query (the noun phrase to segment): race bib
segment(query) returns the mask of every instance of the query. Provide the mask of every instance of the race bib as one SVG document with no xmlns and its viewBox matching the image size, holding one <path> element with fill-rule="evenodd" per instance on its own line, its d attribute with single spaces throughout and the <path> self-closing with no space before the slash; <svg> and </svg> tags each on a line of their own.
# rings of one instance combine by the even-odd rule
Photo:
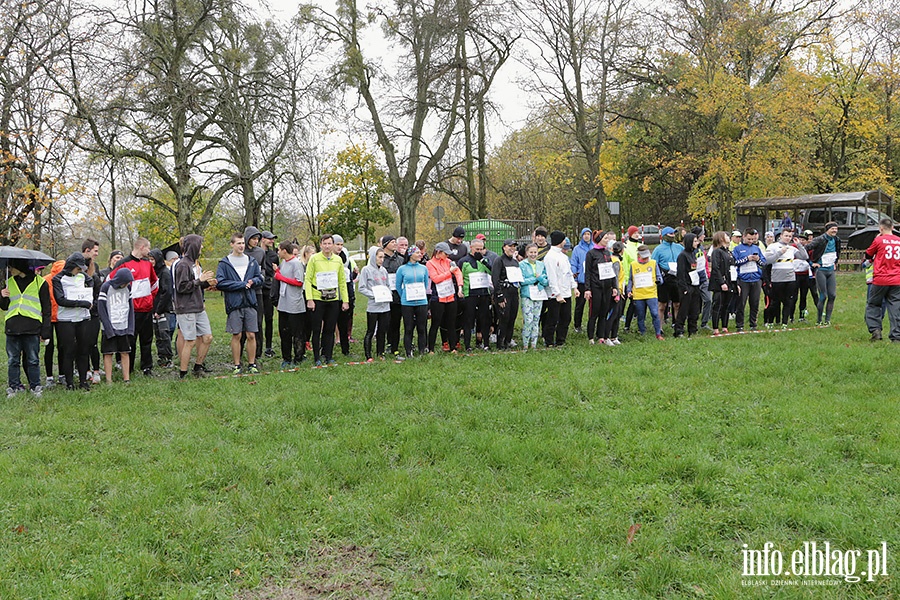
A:
<svg viewBox="0 0 900 600">
<path fill-rule="evenodd" d="M 374 302 L 379 303 L 387 303 L 391 302 L 393 297 L 391 291 L 391 289 L 387 286 L 381 285 L 377 285 L 372 287 L 374 298 Z"/>
<path fill-rule="evenodd" d="M 822 255 L 821 264 L 824 267 L 832 267 L 835 265 L 837 258 L 836 252 L 827 252 Z"/>
<path fill-rule="evenodd" d="M 699 273 L 695 270 L 689 273 L 690 280 L 691 284 L 692 285 L 696 286 L 700 284 L 700 280 Z"/>
<path fill-rule="evenodd" d="M 132 284 L 132 290 L 131 295 L 132 299 L 137 299 L 149 296 L 151 295 L 151 287 L 149 279 L 141 279 L 139 280 L 134 280 Z"/>
<path fill-rule="evenodd" d="M 742 274 L 752 274 L 758 272 L 758 266 L 756 262 L 752 261 L 748 261 L 740 266 L 739 271 Z"/>
<path fill-rule="evenodd" d="M 507 278 L 510 283 L 523 283 L 524 279 L 520 268 L 518 267 L 506 266 L 506 272 Z"/>
<path fill-rule="evenodd" d="M 532 285 L 528 287 L 529 292 L 529 296 L 532 301 L 541 301 L 548 300 L 548 295 L 545 288 L 541 286 L 537 285 Z"/>
<path fill-rule="evenodd" d="M 109 296 L 107 304 L 108 312 L 111 323 L 115 329 L 125 329 L 128 325 L 130 309 L 130 301 L 123 302 L 116 300 L 112 300 L 113 296 Z M 116 298 L 121 298 L 117 294 Z"/>
<path fill-rule="evenodd" d="M 388 286 L 390 290 L 395 291 L 396 291 L 396 273 L 389 273 L 388 276 Z"/>
<path fill-rule="evenodd" d="M 598 263 L 598 268 L 599 276 L 601 280 L 615 278 L 615 274 L 612 262 L 606 263 Z"/>
<path fill-rule="evenodd" d="M 454 295 L 455 291 L 453 279 L 452 277 L 444 281 L 435 284 L 435 288 L 438 298 L 445 298 Z"/>
<path fill-rule="evenodd" d="M 407 301 L 420 301 L 426 299 L 426 291 L 424 282 L 413 282 L 405 284 L 406 296 Z"/>
<path fill-rule="evenodd" d="M 738 277 L 738 271 L 736 266 L 732 265 L 729 267 L 730 279 L 732 282 L 737 281 Z"/>
<path fill-rule="evenodd" d="M 469 285 L 470 289 L 484 289 L 489 288 L 491 280 L 490 275 L 486 273 L 479 272 L 477 273 L 471 273 L 469 276 Z"/>
<path fill-rule="evenodd" d="M 648 288 L 652 287 L 654 283 L 653 278 L 653 274 L 650 272 L 643 272 L 634 274 L 634 288 Z"/>
<path fill-rule="evenodd" d="M 699 271 L 703 270 L 704 272 L 706 268 L 706 259 L 705 255 L 702 254 L 697 257 L 697 270 Z"/>
<path fill-rule="evenodd" d="M 673 275 L 677 275 L 677 262 L 668 262 L 668 268 L 669 272 Z"/>
<path fill-rule="evenodd" d="M 319 290 L 332 289 L 336 289 L 338 286 L 338 273 L 334 271 L 329 271 L 325 272 L 320 272 L 316 273 L 316 286 Z"/>
</svg>

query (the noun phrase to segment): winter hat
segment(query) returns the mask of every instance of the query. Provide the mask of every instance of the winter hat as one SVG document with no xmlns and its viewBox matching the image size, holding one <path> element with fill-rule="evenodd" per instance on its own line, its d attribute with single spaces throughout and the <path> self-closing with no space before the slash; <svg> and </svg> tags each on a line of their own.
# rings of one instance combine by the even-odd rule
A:
<svg viewBox="0 0 900 600">
<path fill-rule="evenodd" d="M 553 246 L 557 246 L 564 242 L 566 237 L 564 233 L 555 229 L 554 231 L 550 233 L 550 244 Z"/>
<path fill-rule="evenodd" d="M 396 240 L 395 236 L 387 235 L 382 238 L 381 244 L 382 248 L 386 248 L 387 245 L 392 241 Z"/>
</svg>

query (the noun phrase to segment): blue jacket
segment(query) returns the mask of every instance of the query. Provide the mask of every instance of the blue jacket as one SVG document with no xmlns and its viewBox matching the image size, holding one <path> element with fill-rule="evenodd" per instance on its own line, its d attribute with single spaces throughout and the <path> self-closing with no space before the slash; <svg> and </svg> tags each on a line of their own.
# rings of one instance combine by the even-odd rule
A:
<svg viewBox="0 0 900 600">
<path fill-rule="evenodd" d="M 762 280 L 763 269 L 766 264 L 765 257 L 759 246 L 740 243 L 732 252 L 735 259 L 735 265 L 738 270 L 738 280 L 744 282 L 754 282 Z M 741 266 L 749 262 L 749 257 L 754 254 L 759 255 L 758 267 L 755 272 L 747 273 L 741 272 Z"/>
<path fill-rule="evenodd" d="M 593 242 L 584 242 L 583 238 L 584 232 L 591 232 L 591 228 L 583 228 L 579 236 L 579 242 L 572 251 L 570 262 L 572 272 L 579 284 L 585 284 L 585 279 L 584 264 L 587 252 L 593 248 Z"/>
<path fill-rule="evenodd" d="M 679 254 L 685 250 L 681 244 L 662 241 L 654 250 L 651 257 L 656 263 L 664 275 L 669 275 L 669 263 L 677 263 Z"/>
<path fill-rule="evenodd" d="M 420 262 L 416 263 L 409 262 L 398 269 L 396 273 L 396 288 L 400 295 L 401 305 L 408 306 L 422 306 L 428 304 L 427 293 L 431 286 L 430 279 L 427 267 Z M 426 291 L 426 298 L 421 300 L 410 301 L 406 299 L 407 285 L 411 283 L 424 283 L 424 287 Z"/>
<path fill-rule="evenodd" d="M 241 308 L 253 308 L 257 306 L 256 295 L 256 289 L 263 285 L 263 278 L 259 264 L 253 257 L 248 255 L 248 267 L 243 280 L 239 278 L 238 274 L 226 256 L 219 261 L 216 273 L 216 288 L 223 292 L 226 314 Z M 252 287 L 248 289 L 245 284 L 249 281 L 253 281 Z"/>
</svg>

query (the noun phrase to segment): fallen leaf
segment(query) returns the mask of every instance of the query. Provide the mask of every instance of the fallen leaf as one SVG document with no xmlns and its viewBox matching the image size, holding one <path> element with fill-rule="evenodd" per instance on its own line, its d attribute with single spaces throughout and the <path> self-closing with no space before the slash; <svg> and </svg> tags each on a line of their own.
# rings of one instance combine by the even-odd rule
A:
<svg viewBox="0 0 900 600">
<path fill-rule="evenodd" d="M 18 534 L 20 534 L 27 533 L 28 530 L 25 526 L 20 524 L 14 527 L 13 526 L 13 531 Z"/>
<path fill-rule="evenodd" d="M 635 523 L 629 528 L 626 542 L 629 546 L 632 543 L 636 533 L 641 529 L 641 523 Z"/>
</svg>

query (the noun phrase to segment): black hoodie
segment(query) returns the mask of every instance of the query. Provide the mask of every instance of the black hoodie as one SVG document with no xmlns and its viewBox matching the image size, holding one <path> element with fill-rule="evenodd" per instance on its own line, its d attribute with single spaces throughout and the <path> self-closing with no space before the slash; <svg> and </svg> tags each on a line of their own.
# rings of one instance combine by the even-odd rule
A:
<svg viewBox="0 0 900 600">
<path fill-rule="evenodd" d="M 194 268 L 199 256 L 203 237 L 192 234 L 185 237 L 182 243 L 183 255 L 174 265 L 174 293 L 173 297 L 174 313 L 179 314 L 199 313 L 204 310 L 203 290 L 209 287 L 209 283 L 200 281 L 195 275 Z"/>
<path fill-rule="evenodd" d="M 682 294 L 686 293 L 688 289 L 694 287 L 699 288 L 700 284 L 699 280 L 699 276 L 696 284 L 691 281 L 691 272 L 696 271 L 697 266 L 696 251 L 693 247 L 693 243 L 697 236 L 692 233 L 686 233 L 683 239 L 684 250 L 677 256 L 677 268 L 676 279 L 679 291 Z"/>
<path fill-rule="evenodd" d="M 172 304 L 173 282 L 169 268 L 166 266 L 163 254 L 160 249 L 152 249 L 149 254 L 154 260 L 154 269 L 157 275 L 159 282 L 158 292 L 154 299 L 153 313 L 161 315 L 172 312 Z"/>
</svg>

